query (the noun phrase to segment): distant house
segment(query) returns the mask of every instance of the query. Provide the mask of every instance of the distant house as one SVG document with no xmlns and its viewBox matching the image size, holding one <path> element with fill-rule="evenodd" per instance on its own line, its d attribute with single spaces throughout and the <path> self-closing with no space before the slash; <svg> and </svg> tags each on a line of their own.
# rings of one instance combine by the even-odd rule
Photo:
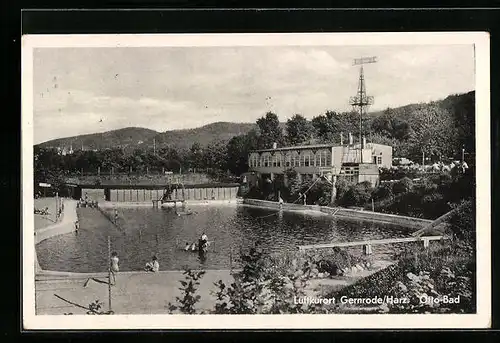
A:
<svg viewBox="0 0 500 343">
<path fill-rule="evenodd" d="M 61 155 L 65 156 L 66 155 L 70 155 L 74 153 L 72 146 L 68 147 L 70 148 L 65 147 L 61 148 L 62 147 L 58 147 L 57 150 L 58 154 Z"/>
<path fill-rule="evenodd" d="M 392 147 L 386 145 L 371 143 L 364 144 L 364 149 L 361 150 L 360 144 L 332 144 L 321 144 L 285 147 L 266 149 L 251 151 L 248 158 L 249 172 L 261 175 L 261 181 L 281 179 L 287 184 L 285 170 L 294 169 L 298 174 L 301 180 L 309 179 L 313 180 L 322 175 L 331 179 L 334 174 L 354 183 L 369 181 L 374 187 L 379 181 L 379 168 L 392 168 Z"/>
</svg>

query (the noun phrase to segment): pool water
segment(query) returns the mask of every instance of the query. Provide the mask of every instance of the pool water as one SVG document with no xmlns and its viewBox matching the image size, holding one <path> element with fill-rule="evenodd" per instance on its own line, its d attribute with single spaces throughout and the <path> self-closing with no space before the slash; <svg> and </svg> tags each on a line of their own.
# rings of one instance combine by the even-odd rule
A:
<svg viewBox="0 0 500 343">
<path fill-rule="evenodd" d="M 295 250 L 300 245 L 319 243 L 402 237 L 408 237 L 411 233 L 407 229 L 394 225 L 374 223 L 369 221 L 344 220 L 312 212 L 306 213 L 285 212 L 280 214 L 273 210 L 254 207 L 253 206 L 190 206 L 194 214 L 178 216 L 172 208 L 118 208 L 118 227 L 114 226 L 99 210 L 88 208 L 77 208 L 81 228 L 78 233 L 71 233 L 49 238 L 36 246 L 38 259 L 42 269 L 77 272 L 98 272 L 107 270 L 108 260 L 108 237 L 110 238 L 111 250 L 118 253 L 121 271 L 142 270 L 153 254 L 157 255 L 160 265 L 160 270 L 178 270 L 186 268 L 226 269 L 239 267 L 237 259 L 240 249 L 246 249 L 258 241 L 265 252 L 281 252 Z M 204 258 L 200 258 L 199 253 L 183 251 L 185 244 L 195 242 L 204 231 L 207 235 L 209 240 L 213 242 Z M 374 258 L 383 259 L 393 259 L 394 253 L 402 248 L 395 245 L 378 245 L 373 247 Z M 355 253 L 360 253 L 361 247 L 353 249 Z"/>
</svg>

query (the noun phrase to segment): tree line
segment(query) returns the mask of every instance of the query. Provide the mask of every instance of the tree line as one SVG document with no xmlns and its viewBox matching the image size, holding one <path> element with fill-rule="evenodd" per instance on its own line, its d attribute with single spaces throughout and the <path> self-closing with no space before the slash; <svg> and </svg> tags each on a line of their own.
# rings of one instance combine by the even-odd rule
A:
<svg viewBox="0 0 500 343">
<path fill-rule="evenodd" d="M 72 154 L 61 155 L 55 149 L 35 147 L 34 154 L 35 174 L 38 179 L 44 179 L 52 173 L 70 173 L 92 172 L 140 173 L 166 171 L 180 172 L 195 171 L 203 171 L 215 174 L 230 174 L 238 176 L 248 170 L 248 155 L 251 150 L 269 148 L 275 143 L 279 146 L 308 144 L 313 143 L 340 143 L 342 133 L 346 143 L 348 132 L 352 133 L 355 142 L 359 140 L 359 115 L 355 112 L 343 112 L 328 111 L 309 120 L 300 114 L 296 114 L 286 121 L 283 129 L 277 113 L 268 112 L 256 121 L 257 127 L 247 133 L 235 136 L 228 141 L 216 140 L 204 146 L 194 142 L 189 149 L 179 149 L 175 147 L 165 147 L 155 151 L 150 148 L 137 148 L 131 152 L 120 148 L 94 151 L 76 151 Z M 435 160 L 447 157 L 458 157 L 463 147 L 470 153 L 474 153 L 474 91 L 466 94 L 451 96 L 442 101 L 406 106 L 394 109 L 390 108 L 380 113 L 369 115 L 363 120 L 363 132 L 368 141 L 393 146 L 393 155 L 420 161 L 422 154 Z"/>
</svg>

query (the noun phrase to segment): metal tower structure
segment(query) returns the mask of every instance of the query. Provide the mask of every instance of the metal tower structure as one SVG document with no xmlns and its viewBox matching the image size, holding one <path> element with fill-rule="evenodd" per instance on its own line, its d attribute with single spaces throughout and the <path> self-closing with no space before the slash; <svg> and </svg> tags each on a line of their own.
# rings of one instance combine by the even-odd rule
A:
<svg viewBox="0 0 500 343">
<path fill-rule="evenodd" d="M 377 63 L 377 57 L 366 57 L 358 58 L 353 60 L 353 66 L 360 65 L 360 69 L 358 89 L 356 96 L 350 97 L 349 104 L 358 109 L 360 117 L 360 123 L 359 140 L 361 149 L 360 150 L 361 163 L 363 162 L 362 153 L 364 148 L 363 135 L 363 114 L 366 113 L 365 108 L 373 104 L 374 100 L 373 96 L 368 96 L 366 93 L 366 89 L 364 75 L 363 65 L 370 63 Z"/>
</svg>

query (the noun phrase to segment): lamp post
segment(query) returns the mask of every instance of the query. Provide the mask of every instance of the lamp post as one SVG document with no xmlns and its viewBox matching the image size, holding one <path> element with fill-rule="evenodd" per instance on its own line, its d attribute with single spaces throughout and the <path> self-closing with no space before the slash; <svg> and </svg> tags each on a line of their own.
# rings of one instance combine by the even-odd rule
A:
<svg viewBox="0 0 500 343">
<path fill-rule="evenodd" d="M 335 203 L 337 190 L 336 189 L 337 175 L 337 171 L 336 167 L 332 167 L 332 187 L 331 200 L 331 204 L 333 204 Z"/>
<path fill-rule="evenodd" d="M 59 216 L 59 204 L 58 193 L 56 190 L 55 196 L 56 208 L 55 206 L 56 221 L 58 220 Z"/>
</svg>

